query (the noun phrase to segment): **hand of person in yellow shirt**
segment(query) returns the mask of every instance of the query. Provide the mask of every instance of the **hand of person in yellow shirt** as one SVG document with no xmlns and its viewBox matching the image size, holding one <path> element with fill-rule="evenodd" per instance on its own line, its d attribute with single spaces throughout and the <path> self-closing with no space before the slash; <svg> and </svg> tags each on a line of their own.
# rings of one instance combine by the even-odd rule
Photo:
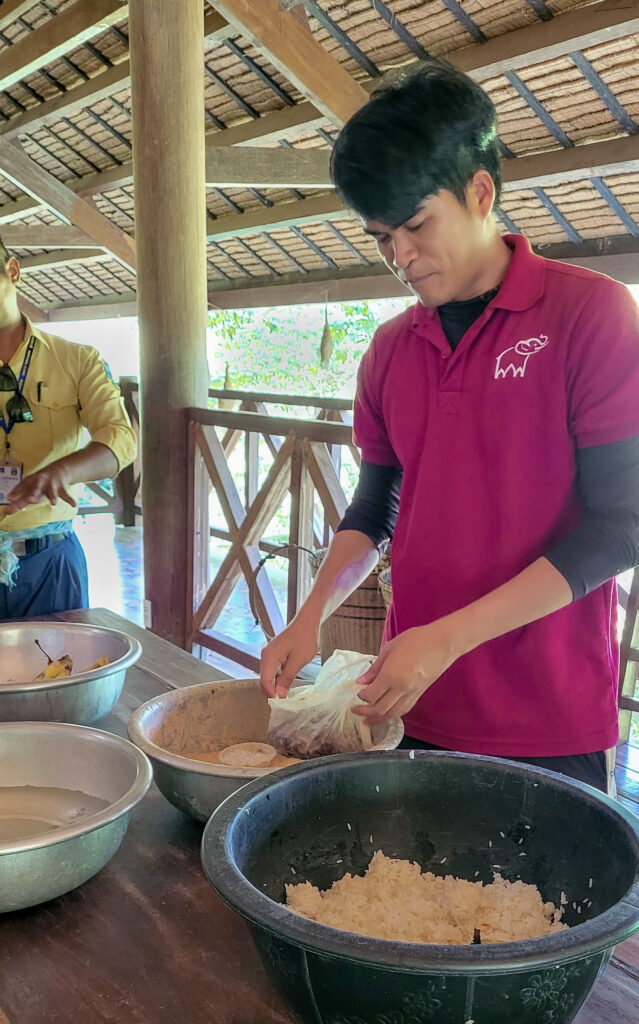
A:
<svg viewBox="0 0 639 1024">
<path fill-rule="evenodd" d="M 75 508 L 78 504 L 69 489 L 71 484 L 116 477 L 119 468 L 117 458 L 108 447 L 98 442 L 90 442 L 86 447 L 70 455 L 55 461 L 38 471 L 27 476 L 9 495 L 9 504 L 5 507 L 8 514 L 40 501 L 45 497 L 54 507 L 60 498 Z"/>
<path fill-rule="evenodd" d="M 8 505 L 6 511 L 10 514 L 19 510 L 30 504 L 35 504 L 46 498 L 54 507 L 60 498 L 73 507 L 77 507 L 77 502 L 67 489 L 71 482 L 70 470 L 64 466 L 65 460 L 61 460 L 25 477 L 8 496 Z"/>
</svg>

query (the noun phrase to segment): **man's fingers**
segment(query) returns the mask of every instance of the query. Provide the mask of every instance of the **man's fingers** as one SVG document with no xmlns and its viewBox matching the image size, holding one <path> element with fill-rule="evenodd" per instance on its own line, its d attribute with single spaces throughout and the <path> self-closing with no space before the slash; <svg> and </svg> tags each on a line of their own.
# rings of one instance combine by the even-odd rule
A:
<svg viewBox="0 0 639 1024">
<path fill-rule="evenodd" d="M 77 502 L 75 499 L 65 488 L 61 488 L 59 492 L 59 496 L 63 498 L 64 501 L 72 507 L 77 507 Z"/>
<path fill-rule="evenodd" d="M 267 697 L 275 697 L 275 683 L 277 675 L 281 668 L 281 662 L 278 654 L 276 654 L 268 645 L 262 652 L 260 668 L 260 684 L 263 691 Z"/>
<path fill-rule="evenodd" d="M 370 686 L 377 677 L 385 661 L 386 654 L 384 650 L 365 673 L 357 679 L 357 683 L 363 686 Z"/>
<path fill-rule="evenodd" d="M 298 659 L 291 661 L 289 657 L 283 666 L 281 671 L 276 680 L 275 687 L 275 692 L 278 697 L 286 697 L 301 668 L 304 667 L 305 662 Z"/>
<path fill-rule="evenodd" d="M 402 696 L 392 689 L 388 689 L 378 700 L 371 704 L 361 705 L 357 706 L 353 709 L 355 713 L 366 719 L 370 724 L 374 724 L 387 716 L 396 705 Z"/>
</svg>

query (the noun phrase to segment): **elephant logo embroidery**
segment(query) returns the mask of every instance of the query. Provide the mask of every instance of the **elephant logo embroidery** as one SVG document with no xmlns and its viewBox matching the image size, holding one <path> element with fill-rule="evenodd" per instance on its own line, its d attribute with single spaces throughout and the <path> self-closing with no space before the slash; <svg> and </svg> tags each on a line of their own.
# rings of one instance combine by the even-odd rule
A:
<svg viewBox="0 0 639 1024">
<path fill-rule="evenodd" d="M 494 377 L 495 379 L 506 378 L 510 372 L 514 378 L 524 378 L 528 360 L 531 355 L 546 347 L 549 341 L 548 336 L 541 334 L 539 336 L 520 341 L 515 345 L 502 352 L 497 359 Z"/>
</svg>

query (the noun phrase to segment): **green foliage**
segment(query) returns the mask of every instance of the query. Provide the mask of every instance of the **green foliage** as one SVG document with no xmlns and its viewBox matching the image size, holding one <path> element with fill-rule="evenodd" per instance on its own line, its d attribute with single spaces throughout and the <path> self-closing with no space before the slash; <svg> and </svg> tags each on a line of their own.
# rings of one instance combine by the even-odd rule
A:
<svg viewBox="0 0 639 1024">
<path fill-rule="evenodd" d="M 212 387 L 223 386 L 225 364 L 229 363 L 232 388 L 237 389 L 333 397 L 353 397 L 357 368 L 376 328 L 385 320 L 406 308 L 408 300 L 398 299 L 371 302 L 337 303 L 328 305 L 328 316 L 333 344 L 332 356 L 328 367 L 322 368 L 319 351 L 324 325 L 324 305 L 307 305 L 249 310 L 218 311 L 210 314 L 209 319 L 213 343 L 209 345 L 209 359 Z"/>
</svg>

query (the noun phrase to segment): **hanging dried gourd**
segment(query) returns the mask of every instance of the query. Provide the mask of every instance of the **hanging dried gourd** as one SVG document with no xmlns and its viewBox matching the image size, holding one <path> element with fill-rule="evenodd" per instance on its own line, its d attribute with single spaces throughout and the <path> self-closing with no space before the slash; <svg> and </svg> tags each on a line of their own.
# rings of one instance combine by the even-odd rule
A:
<svg viewBox="0 0 639 1024">
<path fill-rule="evenodd" d="M 234 405 L 234 400 L 226 398 L 218 398 L 218 408 L 221 410 L 232 410 Z M 224 390 L 227 391 L 232 390 L 232 385 L 229 362 L 227 362 L 225 367 Z"/>
<path fill-rule="evenodd" d="M 329 364 L 333 349 L 333 343 L 331 330 L 328 318 L 328 307 L 325 303 L 325 321 L 320 346 L 320 359 L 322 368 L 327 368 Z"/>
</svg>

